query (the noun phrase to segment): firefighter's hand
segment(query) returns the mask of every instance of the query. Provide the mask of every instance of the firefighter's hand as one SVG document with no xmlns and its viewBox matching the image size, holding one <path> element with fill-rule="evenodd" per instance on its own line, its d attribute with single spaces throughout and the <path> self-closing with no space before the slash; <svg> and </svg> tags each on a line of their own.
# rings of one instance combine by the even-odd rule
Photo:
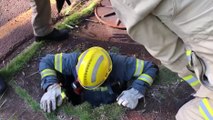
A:
<svg viewBox="0 0 213 120">
<path fill-rule="evenodd" d="M 139 99 L 145 96 L 143 95 L 137 90 L 133 88 L 131 88 L 131 89 L 123 91 L 117 98 L 117 100 L 116 98 L 118 104 L 121 105 L 122 105 L 131 109 L 133 109 L 137 106 L 138 102 Z"/>
<path fill-rule="evenodd" d="M 56 105 L 59 106 L 61 105 L 63 100 L 62 101 L 61 90 L 61 86 L 58 84 L 54 84 L 50 86 L 49 86 L 46 93 L 42 96 L 40 103 L 40 105 L 41 109 L 42 109 L 46 112 L 50 113 L 50 112 L 55 110 L 56 109 Z"/>
</svg>

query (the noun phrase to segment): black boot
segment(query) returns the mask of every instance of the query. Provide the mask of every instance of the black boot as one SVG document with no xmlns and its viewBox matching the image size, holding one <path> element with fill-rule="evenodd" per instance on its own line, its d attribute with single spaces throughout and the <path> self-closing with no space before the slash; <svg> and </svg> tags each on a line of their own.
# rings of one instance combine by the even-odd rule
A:
<svg viewBox="0 0 213 120">
<path fill-rule="evenodd" d="M 7 87 L 5 82 L 3 78 L 1 76 L 0 78 L 0 95 L 2 95 L 6 89 Z"/>
<path fill-rule="evenodd" d="M 42 41 L 50 40 L 51 41 L 58 41 L 66 39 L 69 37 L 69 33 L 68 30 L 58 30 L 54 28 L 52 32 L 45 36 L 35 36 L 35 38 L 37 42 Z"/>
</svg>

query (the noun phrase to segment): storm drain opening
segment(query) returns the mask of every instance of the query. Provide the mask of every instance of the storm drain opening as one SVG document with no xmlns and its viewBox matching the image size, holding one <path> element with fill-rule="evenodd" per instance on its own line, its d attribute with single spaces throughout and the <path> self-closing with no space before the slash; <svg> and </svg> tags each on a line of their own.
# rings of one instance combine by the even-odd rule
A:
<svg viewBox="0 0 213 120">
<path fill-rule="evenodd" d="M 123 30 L 127 29 L 125 27 L 119 19 L 117 18 L 115 13 L 111 5 L 110 0 L 102 0 L 100 4 L 100 5 L 97 6 L 94 11 L 96 18 L 102 23 L 111 27 L 121 29 L 125 29 Z"/>
</svg>

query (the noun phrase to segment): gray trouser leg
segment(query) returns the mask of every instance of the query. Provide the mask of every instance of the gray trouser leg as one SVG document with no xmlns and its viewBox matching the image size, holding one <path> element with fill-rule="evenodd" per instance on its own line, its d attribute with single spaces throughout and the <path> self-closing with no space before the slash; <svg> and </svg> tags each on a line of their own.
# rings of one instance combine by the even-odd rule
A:
<svg viewBox="0 0 213 120">
<path fill-rule="evenodd" d="M 36 36 L 44 36 L 50 33 L 53 29 L 51 25 L 52 21 L 51 20 L 51 11 L 50 0 L 31 0 L 30 4 L 32 9 L 32 25 L 35 37 Z"/>
</svg>

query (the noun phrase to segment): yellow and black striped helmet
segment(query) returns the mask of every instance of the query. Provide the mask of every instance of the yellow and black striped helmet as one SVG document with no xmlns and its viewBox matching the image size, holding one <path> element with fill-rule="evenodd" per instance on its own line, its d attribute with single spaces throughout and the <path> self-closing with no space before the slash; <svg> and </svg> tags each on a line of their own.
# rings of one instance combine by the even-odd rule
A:
<svg viewBox="0 0 213 120">
<path fill-rule="evenodd" d="M 96 88 L 102 84 L 106 80 L 112 69 L 112 62 L 108 52 L 102 48 L 100 47 L 95 46 L 90 48 L 85 51 L 79 56 L 77 66 L 76 64 L 76 69 L 78 76 L 79 84 L 80 82 L 81 86 L 85 88 L 86 89 L 92 89 Z"/>
</svg>

